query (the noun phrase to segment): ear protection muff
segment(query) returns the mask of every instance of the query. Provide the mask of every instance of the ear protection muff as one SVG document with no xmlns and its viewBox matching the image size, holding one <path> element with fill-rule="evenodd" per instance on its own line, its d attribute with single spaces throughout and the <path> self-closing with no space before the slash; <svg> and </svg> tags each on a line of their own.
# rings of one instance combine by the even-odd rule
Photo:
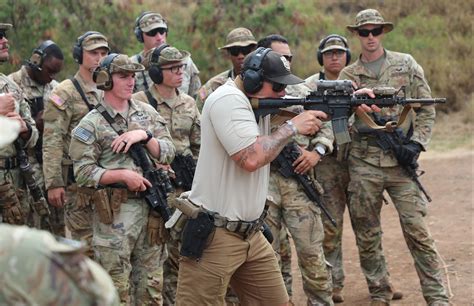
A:
<svg viewBox="0 0 474 306">
<path fill-rule="evenodd" d="M 95 69 L 92 75 L 93 81 L 97 84 L 97 88 L 105 91 L 107 90 L 111 90 L 113 87 L 113 81 L 112 76 L 110 72 L 111 65 L 113 61 L 119 54 L 115 53 L 111 53 L 104 58 L 101 63 L 100 66 Z"/>
<path fill-rule="evenodd" d="M 51 40 L 47 40 L 42 43 L 38 47 L 34 49 L 32 54 L 30 58 L 27 62 L 29 66 L 33 69 L 35 69 L 41 71 L 41 67 L 46 56 L 47 55 L 45 51 L 48 47 L 56 44 Z"/>
<path fill-rule="evenodd" d="M 74 59 L 76 63 L 81 64 L 82 64 L 83 56 L 82 44 L 87 37 L 91 35 L 96 34 L 102 35 L 101 33 L 94 31 L 89 31 L 85 33 L 78 38 L 73 48 L 73 52 L 72 54 Z"/>
<path fill-rule="evenodd" d="M 143 37 L 143 32 L 140 27 L 140 22 L 143 17 L 148 14 L 153 13 L 149 11 L 145 11 L 138 16 L 135 21 L 135 25 L 134 32 L 135 36 L 139 42 L 143 43 L 144 42 Z"/>
<path fill-rule="evenodd" d="M 348 44 L 347 40 L 345 37 L 335 34 L 331 34 L 321 40 L 317 51 L 317 58 L 318 62 L 322 67 L 323 65 L 323 55 L 321 51 L 324 47 L 325 43 L 329 40 L 333 38 L 337 38 L 343 41 L 345 47 L 346 57 L 346 66 L 350 63 L 351 57 L 351 53 Z"/>
<path fill-rule="evenodd" d="M 244 66 L 241 76 L 242 77 L 244 90 L 248 93 L 253 94 L 257 92 L 262 88 L 264 79 L 262 66 L 263 60 L 267 53 L 273 50 L 269 48 L 259 47 L 251 56 L 249 60 L 247 65 Z"/>
<path fill-rule="evenodd" d="M 162 70 L 158 65 L 159 58 L 161 54 L 161 52 L 170 45 L 164 44 L 154 50 L 151 56 L 150 65 L 149 70 L 148 68 L 148 73 L 150 77 L 155 84 L 161 84 L 163 81 L 163 74 Z"/>
</svg>

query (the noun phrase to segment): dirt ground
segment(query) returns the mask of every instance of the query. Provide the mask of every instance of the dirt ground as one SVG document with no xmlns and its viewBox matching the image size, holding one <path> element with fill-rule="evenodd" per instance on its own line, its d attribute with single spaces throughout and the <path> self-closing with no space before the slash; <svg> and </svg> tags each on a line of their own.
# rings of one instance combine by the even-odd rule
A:
<svg viewBox="0 0 474 306">
<path fill-rule="evenodd" d="M 473 242 L 473 212 L 474 208 L 473 199 L 473 163 L 474 151 L 467 149 L 459 149 L 454 151 L 442 153 L 437 152 L 423 154 L 420 162 L 421 168 L 427 172 L 421 177 L 421 181 L 430 194 L 433 200 L 430 204 L 426 220 L 444 262 L 445 278 L 450 288 L 452 305 L 474 305 Z M 426 305 L 422 295 L 418 278 L 414 267 L 412 258 L 404 241 L 398 219 L 398 215 L 393 205 L 389 204 L 383 207 L 382 213 L 383 239 L 383 245 L 391 276 L 394 286 L 404 294 L 404 298 L 399 301 L 394 301 L 392 305 Z M 360 269 L 357 249 L 348 214 L 346 209 L 344 229 L 343 244 L 344 265 L 346 276 L 344 292 L 345 302 L 337 305 L 368 305 L 370 301 L 366 282 Z M 293 284 L 294 292 L 293 301 L 295 305 L 306 305 L 306 298 L 302 290 L 301 277 L 295 261 L 293 259 Z M 296 259 L 294 251 L 292 257 Z"/>
</svg>

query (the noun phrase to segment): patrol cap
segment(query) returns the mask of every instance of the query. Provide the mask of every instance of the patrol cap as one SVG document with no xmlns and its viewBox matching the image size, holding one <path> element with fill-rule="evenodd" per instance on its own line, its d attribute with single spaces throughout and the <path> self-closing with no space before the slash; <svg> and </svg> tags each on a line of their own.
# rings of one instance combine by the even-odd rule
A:
<svg viewBox="0 0 474 306">
<path fill-rule="evenodd" d="M 112 60 L 109 66 L 108 70 L 110 74 L 123 72 L 126 73 L 133 73 L 145 70 L 144 66 L 138 63 L 132 62 L 132 61 L 127 55 L 123 54 L 117 54 Z M 107 56 L 103 60 L 103 61 L 107 60 Z M 103 62 L 101 62 L 101 67 L 103 64 Z"/>
<path fill-rule="evenodd" d="M 144 32 L 148 32 L 154 29 L 159 28 L 167 28 L 166 20 L 165 20 L 160 13 L 150 13 L 146 14 L 140 19 L 139 24 L 140 29 Z"/>
<path fill-rule="evenodd" d="M 163 49 L 160 53 L 160 55 L 157 62 L 152 60 L 153 54 L 153 53 L 156 48 L 152 49 L 154 50 L 148 54 L 150 64 L 158 64 L 158 66 L 162 66 L 171 63 L 181 62 L 183 61 L 190 56 L 190 52 L 183 50 L 178 50 L 177 48 L 173 47 L 170 46 Z"/>
<path fill-rule="evenodd" d="M 254 36 L 250 30 L 246 28 L 241 27 L 237 28 L 236 28 L 229 32 L 226 39 L 226 44 L 218 49 L 225 49 L 236 46 L 243 47 L 251 45 L 256 45 L 257 43 Z"/>
<path fill-rule="evenodd" d="M 6 31 L 12 28 L 12 24 L 6 23 L 0 23 L 0 31 Z"/>
<path fill-rule="evenodd" d="M 95 50 L 96 49 L 101 48 L 105 48 L 110 51 L 110 49 L 108 45 L 107 38 L 103 35 L 99 33 L 95 34 L 95 33 L 85 37 L 82 43 L 82 48 L 87 51 Z"/>
<path fill-rule="evenodd" d="M 355 31 L 360 27 L 367 24 L 376 25 L 382 25 L 384 28 L 384 32 L 387 33 L 393 30 L 394 26 L 392 22 L 385 22 L 382 16 L 377 10 L 373 9 L 367 9 L 359 12 L 356 16 L 355 21 L 355 25 L 347 25 L 347 29 L 351 31 Z"/>
<path fill-rule="evenodd" d="M 291 85 L 302 83 L 305 81 L 292 74 L 290 68 L 290 64 L 286 58 L 282 55 L 273 51 L 269 51 L 265 56 L 261 65 L 263 73 L 263 79 L 282 84 Z M 251 56 L 255 54 L 259 50 L 255 50 L 246 57 L 244 61 L 243 70 L 249 69 L 248 68 L 250 61 Z"/>
<path fill-rule="evenodd" d="M 331 50 L 340 50 L 347 51 L 345 43 L 340 37 L 332 37 L 326 41 L 322 47 L 321 53 L 324 53 Z"/>
</svg>

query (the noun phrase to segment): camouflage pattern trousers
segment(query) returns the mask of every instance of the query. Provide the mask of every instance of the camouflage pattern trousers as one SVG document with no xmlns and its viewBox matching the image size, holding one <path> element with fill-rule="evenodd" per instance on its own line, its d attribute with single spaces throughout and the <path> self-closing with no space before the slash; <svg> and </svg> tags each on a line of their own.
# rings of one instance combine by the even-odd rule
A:
<svg viewBox="0 0 474 306">
<path fill-rule="evenodd" d="M 19 168 L 11 169 L 0 169 L 0 222 L 18 225 L 22 225 L 27 224 L 27 218 L 31 210 L 28 196 Z"/>
<path fill-rule="evenodd" d="M 126 203 L 122 203 L 119 212 L 113 216 L 113 223 L 109 225 L 100 222 L 98 213 L 94 210 L 93 217 L 93 237 L 92 242 L 95 258 L 110 275 L 119 294 L 121 302 L 127 305 L 162 305 L 163 270 L 162 265 L 167 256 L 166 248 L 164 244 L 149 243 L 148 231 L 147 227 L 149 211 L 148 205 L 141 199 L 128 199 Z"/>
<path fill-rule="evenodd" d="M 324 228 L 324 235 L 323 247 L 326 259 L 332 266 L 332 279 L 334 288 L 343 288 L 345 278 L 343 266 L 342 241 L 344 212 L 348 201 L 347 194 L 347 190 L 349 182 L 349 175 L 347 161 L 338 161 L 335 156 L 330 155 L 323 158 L 317 165 L 315 169 L 317 181 L 321 183 L 324 190 L 323 199 L 326 207 L 330 215 L 336 220 L 336 226 L 333 225 L 325 215 L 322 216 Z"/>
<path fill-rule="evenodd" d="M 285 178 L 275 171 L 271 171 L 270 180 L 269 194 L 273 200 L 269 204 L 268 214 L 266 220 L 274 236 L 273 247 L 278 254 L 280 253 L 280 231 L 283 223 L 286 225 L 293 239 L 295 246 L 298 259 L 298 264 L 302 275 L 304 291 L 308 299 L 308 305 L 333 305 L 332 298 L 332 284 L 331 275 L 326 263 L 322 245 L 324 234 L 322 222 L 319 208 L 309 200 L 298 183 L 293 179 Z"/>
<path fill-rule="evenodd" d="M 380 216 L 382 205 L 382 193 L 386 189 L 398 212 L 401 226 L 405 240 L 412 256 L 419 279 L 424 297 L 428 304 L 435 302 L 447 302 L 448 298 L 443 282 L 440 269 L 441 265 L 435 245 L 424 219 L 427 212 L 426 202 L 421 196 L 420 191 L 416 185 L 404 172 L 400 166 L 392 167 L 378 167 L 367 163 L 361 159 L 349 156 L 349 170 L 351 181 L 348 188 L 350 204 L 349 210 L 359 252 L 361 267 L 367 281 L 370 293 L 372 299 L 384 301 L 389 304 L 393 294 L 382 246 L 382 233 Z"/>
</svg>

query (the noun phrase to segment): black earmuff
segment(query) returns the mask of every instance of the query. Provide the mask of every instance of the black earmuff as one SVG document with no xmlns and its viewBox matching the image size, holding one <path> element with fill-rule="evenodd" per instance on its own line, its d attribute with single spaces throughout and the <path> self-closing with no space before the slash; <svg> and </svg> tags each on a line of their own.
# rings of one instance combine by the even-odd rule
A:
<svg viewBox="0 0 474 306">
<path fill-rule="evenodd" d="M 248 64 L 244 66 L 241 75 L 243 82 L 244 90 L 248 93 L 253 94 L 257 92 L 262 88 L 264 79 L 262 66 L 263 60 L 267 53 L 273 49 L 268 48 L 260 47 L 250 56 L 252 57 L 248 60 Z"/>
<path fill-rule="evenodd" d="M 55 44 L 56 43 L 51 40 L 47 40 L 42 43 L 38 47 L 34 49 L 30 58 L 27 62 L 29 66 L 33 69 L 41 71 L 42 69 L 41 67 L 46 56 L 47 55 L 45 51 L 48 47 Z"/>
<path fill-rule="evenodd" d="M 161 52 L 170 45 L 164 44 L 159 47 L 154 49 L 154 50 L 151 56 L 150 62 L 150 66 L 148 69 L 148 73 L 150 77 L 155 84 L 161 84 L 163 81 L 163 74 L 162 70 L 159 66 L 158 63 Z"/>
<path fill-rule="evenodd" d="M 102 35 L 101 33 L 94 31 L 89 31 L 85 33 L 78 38 L 73 48 L 73 52 L 72 54 L 74 59 L 76 63 L 81 64 L 82 64 L 83 58 L 83 52 L 82 45 L 85 39 L 86 38 L 91 35 L 96 34 Z"/>
<path fill-rule="evenodd" d="M 111 53 L 104 58 L 100 64 L 94 71 L 92 76 L 93 80 L 97 85 L 97 88 L 105 91 L 113 89 L 113 81 L 112 76 L 110 72 L 111 65 L 113 61 L 119 54 L 115 53 Z"/>
<path fill-rule="evenodd" d="M 135 36 L 139 42 L 143 43 L 144 41 L 143 36 L 143 32 L 140 27 L 140 22 L 143 17 L 148 14 L 149 14 L 153 13 L 149 11 L 145 11 L 138 16 L 135 21 L 135 25 L 134 32 Z"/>
<path fill-rule="evenodd" d="M 327 41 L 333 38 L 337 38 L 339 39 L 344 43 L 346 55 L 346 66 L 350 63 L 351 57 L 351 53 L 348 44 L 347 40 L 345 37 L 335 34 L 331 34 L 321 40 L 317 51 L 317 58 L 318 62 L 322 67 L 323 65 L 323 55 L 321 51 L 322 51 Z"/>
</svg>

